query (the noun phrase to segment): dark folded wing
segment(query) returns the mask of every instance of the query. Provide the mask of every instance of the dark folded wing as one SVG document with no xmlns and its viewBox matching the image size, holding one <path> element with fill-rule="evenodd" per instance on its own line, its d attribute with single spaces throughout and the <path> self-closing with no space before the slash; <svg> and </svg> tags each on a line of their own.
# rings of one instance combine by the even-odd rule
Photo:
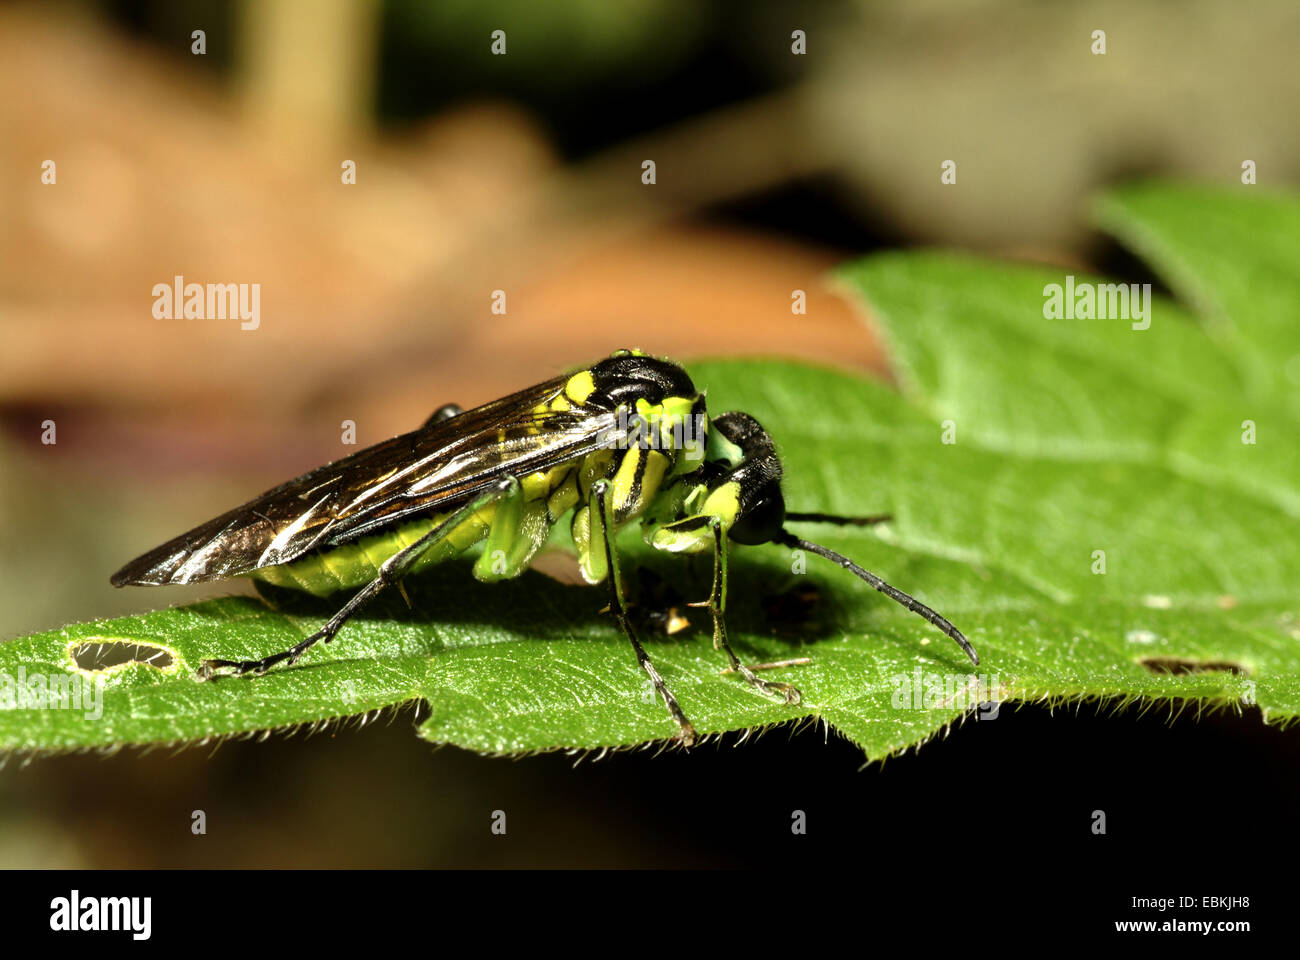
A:
<svg viewBox="0 0 1300 960">
<path fill-rule="evenodd" d="M 440 511 L 460 505 L 505 475 L 521 476 L 546 469 L 601 448 L 616 420 L 611 412 L 580 407 L 566 412 L 535 412 L 562 391 L 567 378 L 558 378 L 371 447 L 303 475 L 177 537 L 128 563 L 111 578 L 113 585 L 189 583 L 216 580 L 291 561 L 316 548 L 341 544 L 381 529 L 409 515 Z"/>
</svg>

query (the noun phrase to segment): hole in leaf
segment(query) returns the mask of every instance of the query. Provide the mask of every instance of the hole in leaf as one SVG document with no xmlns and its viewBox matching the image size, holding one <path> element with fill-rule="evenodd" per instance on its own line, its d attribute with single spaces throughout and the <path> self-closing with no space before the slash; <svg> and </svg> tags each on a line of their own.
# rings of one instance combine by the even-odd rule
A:
<svg viewBox="0 0 1300 960">
<path fill-rule="evenodd" d="M 69 652 L 78 669 L 91 672 L 106 670 L 134 662 L 143 663 L 159 669 L 166 669 L 174 663 L 171 652 L 162 647 L 131 641 L 103 639 L 86 641 L 76 644 Z"/>
<path fill-rule="evenodd" d="M 1223 661 L 1195 661 L 1169 657 L 1149 657 L 1138 660 L 1140 664 L 1153 673 L 1159 674 L 1180 675 L 1199 673 L 1222 672 L 1242 674 L 1248 671 L 1234 663 Z"/>
</svg>

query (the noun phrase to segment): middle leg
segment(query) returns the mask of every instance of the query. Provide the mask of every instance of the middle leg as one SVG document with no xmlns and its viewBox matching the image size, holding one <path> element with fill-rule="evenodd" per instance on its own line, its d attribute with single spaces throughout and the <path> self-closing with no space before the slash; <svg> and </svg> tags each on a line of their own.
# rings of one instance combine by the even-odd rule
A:
<svg viewBox="0 0 1300 960">
<path fill-rule="evenodd" d="M 696 731 L 646 653 L 633 628 L 622 593 L 614 539 L 614 523 L 613 508 L 609 501 L 609 482 L 602 479 L 593 484 L 591 491 L 596 507 L 591 512 L 591 523 L 600 525 L 607 566 L 607 575 L 611 586 L 612 600 L 610 609 L 616 621 L 633 646 L 639 664 L 649 677 L 654 687 L 679 727 L 678 737 L 684 746 L 693 746 L 697 738 Z M 593 530 L 592 542 L 594 547 L 595 538 Z"/>
</svg>

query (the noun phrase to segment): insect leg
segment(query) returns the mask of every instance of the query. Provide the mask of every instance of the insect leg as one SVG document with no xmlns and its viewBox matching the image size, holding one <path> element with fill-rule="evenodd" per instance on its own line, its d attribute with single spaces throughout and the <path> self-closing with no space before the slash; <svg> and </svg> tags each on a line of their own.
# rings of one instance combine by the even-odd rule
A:
<svg viewBox="0 0 1300 960">
<path fill-rule="evenodd" d="M 594 522 L 600 523 L 612 595 L 611 611 L 622 630 L 632 644 L 639 664 L 646 673 L 679 727 L 679 737 L 684 746 L 692 746 L 696 740 L 696 732 L 651 661 L 638 639 L 628 615 L 621 588 L 621 582 L 614 543 L 613 509 L 608 500 L 609 482 L 602 479 L 592 485 L 591 492 L 596 504 Z"/>
<path fill-rule="evenodd" d="M 454 403 L 450 403 L 437 408 L 421 426 L 423 428 L 447 420 L 459 415 L 464 412 L 462 407 Z"/>
<path fill-rule="evenodd" d="M 708 603 L 713 619 L 715 649 L 722 649 L 728 658 L 732 669 L 761 692 L 778 697 L 788 704 L 797 704 L 801 702 L 801 692 L 791 684 L 763 680 L 757 677 L 750 668 L 741 662 L 728 642 L 724 618 L 727 583 L 727 568 L 725 534 L 719 521 L 715 518 L 710 524 L 714 537 L 714 573 L 712 589 Z"/>
<path fill-rule="evenodd" d="M 292 665 L 311 647 L 318 642 L 330 642 L 341 627 L 362 605 L 386 586 L 397 581 L 422 554 L 442 540 L 483 506 L 508 493 L 519 484 L 515 477 L 507 477 L 458 509 L 449 517 L 414 543 L 395 553 L 380 565 L 377 576 L 354 596 L 318 631 L 287 650 L 254 661 L 204 660 L 198 671 L 198 679 L 203 680 L 212 678 L 221 670 L 229 670 L 229 675 L 238 676 L 251 672 L 261 674 L 282 661 Z"/>
</svg>

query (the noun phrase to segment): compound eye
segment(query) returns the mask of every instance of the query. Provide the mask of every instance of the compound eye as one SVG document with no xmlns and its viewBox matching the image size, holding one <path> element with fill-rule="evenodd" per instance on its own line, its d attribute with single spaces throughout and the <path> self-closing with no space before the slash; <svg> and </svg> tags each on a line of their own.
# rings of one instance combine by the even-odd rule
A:
<svg viewBox="0 0 1300 960">
<path fill-rule="evenodd" d="M 736 542 L 745 545 L 756 545 L 773 541 L 783 530 L 785 519 L 784 500 L 779 488 L 773 484 L 774 489 L 765 493 L 746 510 L 730 528 L 729 537 Z"/>
</svg>

